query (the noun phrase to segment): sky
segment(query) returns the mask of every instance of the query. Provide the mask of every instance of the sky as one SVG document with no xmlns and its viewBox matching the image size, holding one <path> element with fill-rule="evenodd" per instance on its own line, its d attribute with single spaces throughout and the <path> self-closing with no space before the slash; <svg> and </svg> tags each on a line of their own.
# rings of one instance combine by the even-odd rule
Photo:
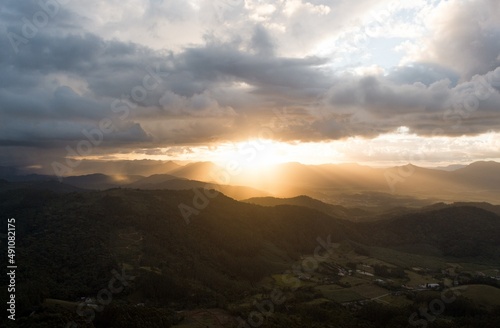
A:
<svg viewBox="0 0 500 328">
<path fill-rule="evenodd" d="M 58 170 L 69 173 L 82 158 L 113 160 L 117 159 L 202 160 L 221 161 L 250 152 L 263 164 L 284 161 L 296 161 L 308 164 L 354 162 L 378 165 L 388 165 L 410 162 L 426 166 L 500 159 L 500 2 L 493 0 L 356 0 L 284 0 L 268 1 L 246 0 L 87 0 L 51 0 L 29 1 L 3 0 L 0 6 L 0 166 L 17 166 L 47 173 Z"/>
</svg>

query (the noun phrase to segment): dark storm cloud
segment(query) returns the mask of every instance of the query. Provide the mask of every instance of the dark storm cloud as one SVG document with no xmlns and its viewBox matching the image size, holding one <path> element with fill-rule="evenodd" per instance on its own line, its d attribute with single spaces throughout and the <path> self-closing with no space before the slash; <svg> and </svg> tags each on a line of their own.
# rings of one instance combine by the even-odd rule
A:
<svg viewBox="0 0 500 328">
<path fill-rule="evenodd" d="M 206 86 L 216 83 L 222 83 L 239 81 L 247 83 L 255 88 L 254 92 L 264 92 L 270 88 L 278 90 L 289 91 L 291 96 L 296 92 L 302 93 L 306 90 L 313 89 L 324 90 L 331 82 L 331 78 L 316 68 L 321 65 L 325 64 L 327 60 L 314 57 L 296 59 L 294 58 L 270 57 L 251 54 L 239 50 L 232 44 L 213 43 L 206 46 L 187 49 L 175 59 L 177 73 L 185 73 L 193 80 L 204 82 Z"/>
<path fill-rule="evenodd" d="M 362 108 L 379 117 L 384 118 L 390 115 L 404 115 L 408 113 L 421 112 L 432 112 L 443 110 L 447 103 L 451 95 L 451 91 L 449 87 L 449 81 L 444 80 L 436 82 L 427 87 L 423 83 L 407 84 L 396 84 L 391 82 L 384 78 L 370 76 L 368 77 L 348 79 L 336 84 L 329 92 L 331 104 L 347 108 L 361 109 Z"/>
<path fill-rule="evenodd" d="M 26 149 L 43 148 L 49 158 L 51 153 L 64 153 L 66 146 L 86 138 L 83 132 L 95 129 L 100 121 L 108 117 L 114 121 L 115 131 L 107 134 L 102 147 L 126 146 L 151 140 L 151 136 L 146 133 L 139 123 L 120 119 L 110 110 L 113 101 L 139 84 L 146 73 L 143 63 L 155 64 L 159 57 L 150 50 L 136 45 L 114 41 L 105 41 L 99 37 L 90 33 L 83 33 L 76 28 L 70 29 L 79 19 L 61 4 L 53 12 L 48 23 L 36 29 L 36 33 L 26 35 L 26 24 L 33 24 L 33 15 L 43 11 L 38 2 L 32 1 L 23 2 L 7 1 L 2 4 L 2 23 L 5 34 L 0 39 L 0 72 L 2 76 L 0 84 L 0 139 L 3 145 L 21 146 Z M 19 51 L 12 47 L 13 33 L 28 41 L 16 44 Z M 84 90 L 76 90 L 81 83 Z M 21 156 L 11 156 L 11 158 L 24 158 Z M 120 75 L 122 71 L 126 78 Z"/>
</svg>

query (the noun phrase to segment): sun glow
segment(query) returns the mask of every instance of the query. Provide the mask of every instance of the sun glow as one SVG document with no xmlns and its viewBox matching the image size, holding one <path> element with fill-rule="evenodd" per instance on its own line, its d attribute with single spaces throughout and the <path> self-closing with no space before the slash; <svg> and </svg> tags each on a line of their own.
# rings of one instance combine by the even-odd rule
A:
<svg viewBox="0 0 500 328">
<path fill-rule="evenodd" d="M 249 141 L 227 144 L 223 144 L 217 147 L 217 158 L 215 162 L 222 167 L 225 167 L 229 170 L 241 174 L 258 174 L 270 169 L 275 165 L 289 161 L 288 152 L 282 144 L 271 140 L 249 140 Z"/>
<path fill-rule="evenodd" d="M 407 127 L 401 126 L 391 132 L 369 139 L 358 137 L 320 142 L 284 142 L 272 140 L 256 139 L 234 142 L 221 142 L 208 145 L 183 145 L 154 149 L 137 149 L 129 153 L 124 152 L 116 153 L 99 154 L 69 158 L 76 161 L 87 160 L 91 161 L 146 160 L 173 161 L 184 164 L 194 162 L 207 161 L 212 162 L 231 176 L 231 183 L 263 181 L 270 175 L 277 173 L 272 169 L 281 163 L 296 162 L 308 165 L 314 165 L 342 163 L 357 163 L 377 167 L 386 167 L 405 164 L 409 162 L 422 167 L 446 166 L 452 164 L 468 164 L 477 159 L 499 161 L 497 153 L 500 145 L 500 132 L 491 132 L 473 136 L 450 137 L 446 136 L 425 137 L 417 135 Z M 455 159 L 452 163 L 449 158 Z"/>
</svg>

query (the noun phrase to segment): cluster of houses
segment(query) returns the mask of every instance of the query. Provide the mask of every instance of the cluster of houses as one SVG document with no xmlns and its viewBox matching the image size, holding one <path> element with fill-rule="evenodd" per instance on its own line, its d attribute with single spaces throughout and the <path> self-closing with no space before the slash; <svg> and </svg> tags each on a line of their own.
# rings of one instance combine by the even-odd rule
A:
<svg viewBox="0 0 500 328">
<path fill-rule="evenodd" d="M 417 290 L 440 290 L 442 287 L 442 285 L 438 283 L 425 283 L 427 284 L 423 284 L 416 286 L 418 287 L 412 287 L 405 284 L 400 285 L 401 289 L 410 291 Z M 386 280 L 382 279 L 374 279 L 373 282 L 378 285 L 383 287 L 388 285 L 389 283 L 393 283 L 393 280 L 389 279 Z"/>
<path fill-rule="evenodd" d="M 498 270 L 496 270 L 497 272 L 497 276 L 488 276 L 484 273 L 483 272 L 479 272 L 479 271 L 475 273 L 476 277 L 489 278 L 495 280 L 500 281 L 500 275 L 498 275 Z"/>
<path fill-rule="evenodd" d="M 345 276 L 349 276 L 347 275 L 351 276 L 353 271 L 351 270 L 347 270 L 341 267 L 338 267 L 338 273 L 337 275 L 342 277 Z"/>
<path fill-rule="evenodd" d="M 441 285 L 438 283 L 428 283 L 426 284 L 422 284 L 418 286 L 418 287 L 422 289 L 426 289 L 437 290 L 441 288 Z"/>
<path fill-rule="evenodd" d="M 402 291 L 435 290 L 440 290 L 446 286 L 450 287 L 452 283 L 455 287 L 460 284 L 459 280 L 460 276 L 455 267 L 451 267 L 444 270 L 435 270 L 427 268 L 417 267 L 412 267 L 411 270 L 420 274 L 441 274 L 449 279 L 444 278 L 444 283 L 433 282 L 417 285 L 419 286 L 409 286 L 405 284 L 398 287 L 394 286 L 394 281 L 390 279 L 382 279 L 378 278 L 373 280 L 374 283 L 382 287 L 391 286 L 391 290 L 397 289 Z M 340 277 L 351 276 L 354 274 L 364 275 L 370 277 L 375 277 L 373 269 L 370 265 L 362 264 L 357 265 L 358 268 L 354 268 L 351 270 L 335 263 L 322 263 L 332 274 Z M 325 284 L 331 284 L 338 283 L 338 280 L 332 276 L 328 276 L 315 279 L 317 282 Z M 302 273 L 296 276 L 301 280 L 306 281 L 313 281 L 313 277 L 309 274 Z M 490 277 L 481 272 L 476 272 L 474 276 L 495 279 L 500 281 L 500 276 L 492 276 Z"/>
</svg>

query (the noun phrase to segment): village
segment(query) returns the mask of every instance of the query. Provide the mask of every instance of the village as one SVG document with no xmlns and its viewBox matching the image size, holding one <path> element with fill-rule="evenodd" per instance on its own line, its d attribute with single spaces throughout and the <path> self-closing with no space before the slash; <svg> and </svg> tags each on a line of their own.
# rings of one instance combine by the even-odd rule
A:
<svg viewBox="0 0 500 328">
<path fill-rule="evenodd" d="M 316 271 L 305 273 L 297 273 L 296 276 L 302 283 L 301 287 L 312 288 L 321 301 L 333 301 L 349 307 L 362 305 L 367 302 L 374 301 L 399 306 L 411 303 L 410 299 L 418 293 L 428 291 L 444 291 L 462 288 L 469 285 L 480 286 L 484 285 L 498 287 L 500 286 L 500 276 L 498 268 L 482 267 L 483 271 L 473 270 L 473 265 L 463 265 L 452 263 L 435 263 L 433 267 L 423 267 L 418 266 L 402 267 L 390 262 L 384 255 L 381 259 L 376 256 L 358 253 L 346 245 L 336 248 L 335 252 L 331 253 L 329 259 L 321 263 Z M 274 276 L 275 281 L 279 281 L 279 276 Z"/>
</svg>

